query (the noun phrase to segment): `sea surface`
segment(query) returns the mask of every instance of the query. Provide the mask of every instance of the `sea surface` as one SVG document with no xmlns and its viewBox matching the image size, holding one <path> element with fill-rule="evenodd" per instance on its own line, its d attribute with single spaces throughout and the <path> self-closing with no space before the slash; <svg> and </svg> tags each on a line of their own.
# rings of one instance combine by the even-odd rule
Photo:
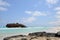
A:
<svg viewBox="0 0 60 40">
<path fill-rule="evenodd" d="M 60 27 L 28 27 L 26 28 L 0 28 L 0 40 L 3 40 L 3 38 L 12 36 L 17 35 L 22 35 L 20 34 L 25 35 L 29 34 L 27 33 L 38 32 L 43 32 L 41 31 L 50 32 L 54 32 L 52 33 L 60 31 Z"/>
</svg>

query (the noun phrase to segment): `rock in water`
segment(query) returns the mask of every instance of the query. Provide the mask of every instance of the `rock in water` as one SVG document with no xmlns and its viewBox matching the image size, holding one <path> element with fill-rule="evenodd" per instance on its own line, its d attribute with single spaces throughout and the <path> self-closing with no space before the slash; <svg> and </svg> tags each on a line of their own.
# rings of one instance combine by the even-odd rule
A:
<svg viewBox="0 0 60 40">
<path fill-rule="evenodd" d="M 7 24 L 6 27 L 9 28 L 19 28 L 17 27 L 25 28 L 26 26 L 22 24 L 16 23 L 9 23 L 11 24 Z"/>
</svg>

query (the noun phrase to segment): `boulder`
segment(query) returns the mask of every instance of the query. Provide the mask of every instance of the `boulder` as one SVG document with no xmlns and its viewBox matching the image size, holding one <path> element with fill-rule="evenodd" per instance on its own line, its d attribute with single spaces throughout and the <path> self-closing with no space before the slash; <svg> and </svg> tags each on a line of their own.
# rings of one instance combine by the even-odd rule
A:
<svg viewBox="0 0 60 40">
<path fill-rule="evenodd" d="M 32 36 L 45 36 L 46 34 L 46 32 L 36 32 L 34 33 L 30 33 L 27 35 Z"/>
<path fill-rule="evenodd" d="M 23 38 L 20 40 L 27 40 L 27 38 Z"/>
<path fill-rule="evenodd" d="M 60 31 L 58 32 L 57 32 L 55 36 L 58 37 L 60 37 Z"/>
</svg>

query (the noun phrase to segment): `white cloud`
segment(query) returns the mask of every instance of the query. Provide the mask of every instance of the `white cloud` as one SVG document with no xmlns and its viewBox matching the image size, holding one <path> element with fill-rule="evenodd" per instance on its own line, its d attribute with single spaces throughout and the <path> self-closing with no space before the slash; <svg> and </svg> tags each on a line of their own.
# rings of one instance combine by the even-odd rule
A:
<svg viewBox="0 0 60 40">
<path fill-rule="evenodd" d="M 54 17 L 58 18 L 56 19 L 60 19 L 60 15 L 58 15 Z"/>
<path fill-rule="evenodd" d="M 60 15 L 60 11 L 57 11 L 56 14 Z"/>
<path fill-rule="evenodd" d="M 49 4 L 54 4 L 58 3 L 59 0 L 47 0 L 45 1 Z"/>
<path fill-rule="evenodd" d="M 55 18 L 60 19 L 60 11 L 57 11 L 55 17 Z"/>
<path fill-rule="evenodd" d="M 10 4 L 8 2 L 1 0 L 0 1 L 0 6 L 10 6 Z"/>
<path fill-rule="evenodd" d="M 45 16 L 48 15 L 44 13 L 39 11 L 25 11 L 25 13 L 30 14 L 33 16 Z"/>
<path fill-rule="evenodd" d="M 22 22 L 25 23 L 31 23 L 35 21 L 36 21 L 38 16 L 44 16 L 48 15 L 44 13 L 39 11 L 26 11 L 24 12 L 32 16 L 29 17 L 27 18 L 22 18 Z"/>
<path fill-rule="evenodd" d="M 56 7 L 54 10 L 60 11 L 60 7 Z"/>
<path fill-rule="evenodd" d="M 60 22 L 60 21 L 56 20 L 58 21 L 50 22 L 50 24 L 59 24 Z"/>
<path fill-rule="evenodd" d="M 46 14 L 44 14 L 44 13 L 39 11 L 35 11 L 34 13 L 33 11 L 33 16 L 46 16 Z"/>
<path fill-rule="evenodd" d="M 57 7 L 53 10 L 56 10 L 56 14 L 55 18 L 60 19 L 60 7 Z"/>
<path fill-rule="evenodd" d="M 25 11 L 25 13 L 29 14 L 33 13 L 30 11 Z"/>
<path fill-rule="evenodd" d="M 0 11 L 7 11 L 9 9 L 2 7 L 0 7 Z"/>
<path fill-rule="evenodd" d="M 29 22 L 35 21 L 37 19 L 34 17 L 30 17 L 26 20 Z"/>
<path fill-rule="evenodd" d="M 32 15 L 35 16 L 40 16 L 41 14 L 41 12 L 37 11 L 35 11 L 35 13 L 34 11 Z"/>
<path fill-rule="evenodd" d="M 60 20 L 56 20 L 56 21 L 49 22 L 49 24 L 51 24 L 57 27 L 60 26 Z"/>
<path fill-rule="evenodd" d="M 3 0 L 0 0 L 0 11 L 7 11 L 9 9 L 7 7 L 11 5 L 7 2 Z"/>
<path fill-rule="evenodd" d="M 52 5 L 56 5 L 59 1 L 60 0 L 46 0 L 46 6 L 47 4 L 48 8 L 52 8 L 54 6 Z"/>
<path fill-rule="evenodd" d="M 56 20 L 48 23 L 51 24 L 54 26 L 60 26 L 60 7 L 57 7 L 53 9 L 56 10 L 56 15 L 55 16 Z"/>
<path fill-rule="evenodd" d="M 23 18 L 22 21 L 24 23 L 31 23 L 35 21 L 36 21 L 38 16 L 46 16 L 46 14 L 42 12 L 38 11 L 25 11 L 25 13 L 30 14 L 28 15 L 32 15 L 31 16 L 27 18 Z"/>
<path fill-rule="evenodd" d="M 34 17 L 29 17 L 27 18 L 23 18 L 22 22 L 25 23 L 31 23 L 37 19 Z"/>
<path fill-rule="evenodd" d="M 58 19 L 60 19 L 60 7 L 57 7 L 53 10 L 56 10 L 56 16 L 54 16 Z"/>
</svg>

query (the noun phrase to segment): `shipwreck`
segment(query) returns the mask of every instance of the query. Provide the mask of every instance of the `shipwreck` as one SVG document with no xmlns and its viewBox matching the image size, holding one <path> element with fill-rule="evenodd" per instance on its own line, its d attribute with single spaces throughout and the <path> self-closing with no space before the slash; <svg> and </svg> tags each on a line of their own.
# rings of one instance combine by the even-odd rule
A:
<svg viewBox="0 0 60 40">
<path fill-rule="evenodd" d="M 19 28 L 17 27 L 25 28 L 26 26 L 22 24 L 16 23 L 9 23 L 11 24 L 7 24 L 6 27 L 9 28 Z"/>
</svg>

